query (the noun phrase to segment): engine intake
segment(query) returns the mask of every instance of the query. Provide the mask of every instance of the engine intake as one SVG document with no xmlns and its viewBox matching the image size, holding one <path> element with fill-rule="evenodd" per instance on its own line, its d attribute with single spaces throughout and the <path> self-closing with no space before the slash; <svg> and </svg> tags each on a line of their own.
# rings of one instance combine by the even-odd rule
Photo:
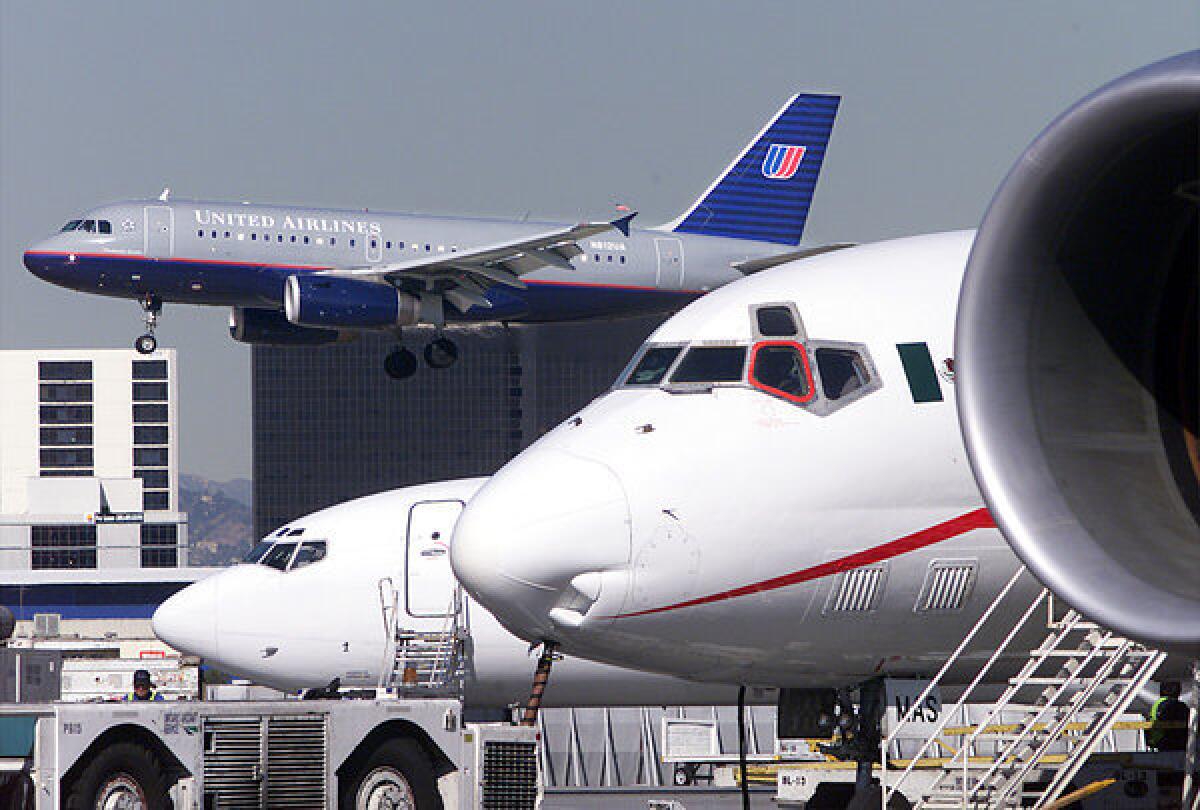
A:
<svg viewBox="0 0 1200 810">
<path fill-rule="evenodd" d="M 236 341 L 250 344 L 312 346 L 343 342 L 351 337 L 334 330 L 300 327 L 289 322 L 282 311 L 265 309 L 234 307 L 230 311 L 229 328 L 231 337 Z"/>
<path fill-rule="evenodd" d="M 956 337 L 959 411 L 970 458 L 988 505 L 1015 551 L 1046 586 L 1087 616 L 1126 635 L 1160 647 L 1200 653 L 1200 450 L 1198 446 L 1197 279 L 1199 268 L 1200 50 L 1159 62 L 1122 77 L 1081 100 L 1043 131 L 1016 163 L 992 201 L 973 245 L 961 294 Z"/>
<path fill-rule="evenodd" d="M 290 276 L 285 285 L 284 310 L 288 321 L 296 325 L 323 328 L 378 329 L 412 325 L 418 322 L 419 301 L 416 297 L 400 291 L 388 284 L 331 276 L 307 274 Z"/>
</svg>

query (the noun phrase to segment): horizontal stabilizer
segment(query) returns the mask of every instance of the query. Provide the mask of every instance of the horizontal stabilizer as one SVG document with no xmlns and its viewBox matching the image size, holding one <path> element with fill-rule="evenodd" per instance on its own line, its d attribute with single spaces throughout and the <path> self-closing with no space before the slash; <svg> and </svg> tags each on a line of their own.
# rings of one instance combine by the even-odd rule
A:
<svg viewBox="0 0 1200 810">
<path fill-rule="evenodd" d="M 856 243 L 832 243 L 830 244 L 741 261 L 732 263 L 732 267 L 745 275 L 751 274 L 792 261 L 804 259 L 845 248 L 854 247 Z"/>
</svg>

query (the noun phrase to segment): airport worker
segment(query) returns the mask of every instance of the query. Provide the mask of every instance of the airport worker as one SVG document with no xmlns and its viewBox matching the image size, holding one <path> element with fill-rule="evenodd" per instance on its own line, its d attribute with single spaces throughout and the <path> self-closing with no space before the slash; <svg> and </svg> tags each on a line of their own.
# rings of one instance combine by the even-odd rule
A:
<svg viewBox="0 0 1200 810">
<path fill-rule="evenodd" d="M 1180 700 L 1181 687 L 1179 681 L 1163 681 L 1160 686 L 1160 697 L 1153 705 L 1150 716 L 1151 727 L 1145 733 L 1147 745 L 1159 751 L 1184 751 L 1187 743 L 1187 725 L 1189 718 L 1189 710 L 1186 704 Z"/>
<path fill-rule="evenodd" d="M 127 701 L 163 701 L 164 697 L 154 689 L 150 674 L 146 669 L 140 669 L 135 671 L 133 678 L 133 691 L 127 694 L 123 700 Z"/>
</svg>

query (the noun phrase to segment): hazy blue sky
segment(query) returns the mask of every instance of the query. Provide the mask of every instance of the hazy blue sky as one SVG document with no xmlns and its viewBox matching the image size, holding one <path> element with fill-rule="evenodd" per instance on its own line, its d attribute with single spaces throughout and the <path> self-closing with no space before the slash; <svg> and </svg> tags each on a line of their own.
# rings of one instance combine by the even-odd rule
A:
<svg viewBox="0 0 1200 810">
<path fill-rule="evenodd" d="M 71 293 L 36 280 L 21 266 L 21 250 L 85 207 L 116 199 L 157 195 L 166 184 L 179 196 L 453 213 L 574 219 L 605 214 L 616 199 L 639 208 L 643 225 L 668 219 L 690 202 L 789 94 L 801 90 L 834 91 L 844 96 L 805 241 L 862 240 L 975 225 L 1010 162 L 1052 116 L 1085 92 L 1135 67 L 1200 45 L 1200 4 L 1193 0 L 997 2 L 630 2 L 380 3 L 210 2 L 39 3 L 0 1 L 0 348 L 128 346 L 141 327 L 137 304 Z M 227 338 L 225 310 L 167 306 L 159 333 L 161 344 L 179 348 L 182 470 L 220 479 L 250 474 L 250 349 Z"/>
</svg>

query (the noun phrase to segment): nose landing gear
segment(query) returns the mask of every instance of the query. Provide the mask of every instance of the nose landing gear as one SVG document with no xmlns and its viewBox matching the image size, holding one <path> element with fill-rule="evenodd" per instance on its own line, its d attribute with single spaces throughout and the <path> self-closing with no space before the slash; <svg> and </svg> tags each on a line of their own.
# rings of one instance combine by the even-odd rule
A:
<svg viewBox="0 0 1200 810">
<path fill-rule="evenodd" d="M 384 364 L 385 371 L 390 378 L 398 380 L 409 378 L 416 373 L 418 366 L 417 360 L 412 351 L 402 347 L 397 347 L 386 356 Z"/>
<path fill-rule="evenodd" d="M 432 369 L 445 369 L 453 365 L 457 360 L 459 352 L 457 345 L 450 339 L 443 337 L 438 337 L 427 344 L 423 351 L 423 355 L 426 362 Z"/>
<path fill-rule="evenodd" d="M 157 342 L 154 334 L 162 307 L 161 299 L 151 293 L 146 293 L 138 300 L 144 314 L 144 322 L 147 332 L 137 338 L 134 342 L 134 347 L 139 353 L 144 355 L 153 353 L 157 347 Z"/>
<path fill-rule="evenodd" d="M 425 361 L 430 368 L 439 370 L 449 368 L 458 360 L 459 350 L 455 342 L 445 337 L 438 337 L 428 343 L 421 352 Z M 402 346 L 398 346 L 386 355 L 384 362 L 384 370 L 390 378 L 397 380 L 407 379 L 415 375 L 419 365 L 416 355 L 410 350 Z"/>
</svg>

